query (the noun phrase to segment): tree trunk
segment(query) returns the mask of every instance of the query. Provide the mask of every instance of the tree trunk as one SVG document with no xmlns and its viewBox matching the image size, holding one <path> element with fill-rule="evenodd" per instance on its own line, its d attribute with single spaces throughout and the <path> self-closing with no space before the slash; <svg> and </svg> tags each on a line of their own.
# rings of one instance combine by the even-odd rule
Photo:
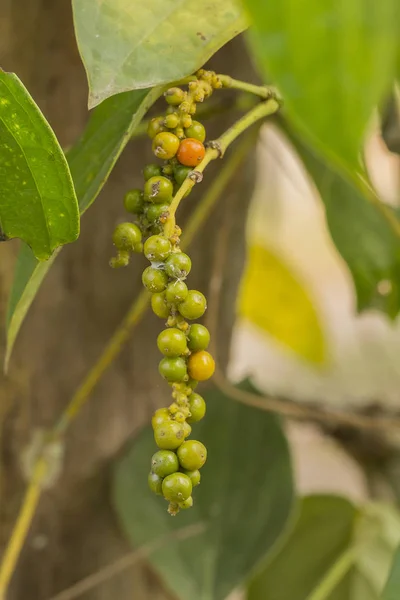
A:
<svg viewBox="0 0 400 600">
<path fill-rule="evenodd" d="M 99 354 L 140 289 L 144 261 L 138 257 L 128 269 L 113 271 L 107 265 L 112 252 L 111 237 L 114 225 L 125 217 L 121 199 L 128 188 L 141 185 L 141 171 L 146 159 L 151 160 L 148 140 L 132 142 L 122 156 L 104 191 L 84 219 L 80 241 L 65 248 L 50 271 L 30 311 L 17 343 L 8 378 L 2 378 L 0 391 L 1 461 L 1 517 L 0 544 L 4 547 L 19 508 L 25 487 L 20 467 L 21 452 L 37 429 L 51 426 Z M 8 600 L 49 600 L 51 596 L 126 553 L 130 548 L 118 528 L 109 500 L 109 473 L 111 463 L 126 441 L 148 422 L 151 412 L 168 400 L 168 388 L 160 380 L 157 370 L 159 357 L 155 342 L 160 326 L 159 320 L 149 313 L 135 330 L 129 342 L 96 388 L 90 401 L 67 434 L 64 470 L 55 486 L 43 496 L 9 592 Z M 1 10 L 2 38 L 2 67 L 19 75 L 51 123 L 64 147 L 73 143 L 86 121 L 87 84 L 74 38 L 69 0 L 9 0 Z M 231 211 L 233 224 L 221 304 L 221 332 L 220 357 L 223 365 L 227 360 L 237 287 L 244 255 L 243 233 L 252 177 L 252 160 L 250 156 L 246 165 L 235 177 L 229 189 L 190 252 L 193 262 L 190 284 L 207 293 L 214 252 L 223 213 Z M 85 600 L 116 598 L 159 599 L 167 597 L 161 585 L 144 563 L 85 595 Z M 18 243 L 12 242 L 0 246 L 0 310 L 3 317 Z M 235 76 L 249 78 L 249 65 L 241 41 L 235 41 L 213 61 L 221 70 L 235 64 Z M 225 129 L 230 120 L 224 117 L 214 123 L 216 133 Z M 209 170 L 201 187 L 202 193 L 218 167 L 218 163 Z M 185 214 L 199 197 L 197 192 L 191 195 Z"/>
</svg>

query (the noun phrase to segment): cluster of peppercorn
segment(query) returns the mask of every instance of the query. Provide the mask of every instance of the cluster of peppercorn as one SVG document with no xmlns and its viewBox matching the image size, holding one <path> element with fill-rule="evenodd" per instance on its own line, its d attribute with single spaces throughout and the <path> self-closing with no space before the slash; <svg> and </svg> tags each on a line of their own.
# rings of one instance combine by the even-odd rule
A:
<svg viewBox="0 0 400 600">
<path fill-rule="evenodd" d="M 221 82 L 214 72 L 200 70 L 189 84 L 187 92 L 177 87 L 170 88 L 164 94 L 168 106 L 165 116 L 153 118 L 148 125 L 148 134 L 152 141 L 152 148 L 156 157 L 163 160 L 163 164 L 149 164 L 143 169 L 144 190 L 134 189 L 126 194 L 124 202 L 126 210 L 137 217 L 137 223 L 122 223 L 114 230 L 113 241 L 119 253 L 109 263 L 114 267 L 127 266 L 132 252 L 142 252 L 151 263 L 142 274 L 143 286 L 152 293 L 151 306 L 156 315 L 165 320 L 167 328 L 158 335 L 157 344 L 163 357 L 159 365 L 159 373 L 171 385 L 173 401 L 169 407 L 157 410 L 152 419 L 155 441 L 159 449 L 152 457 L 148 482 L 152 491 L 170 501 L 168 510 L 173 516 L 180 510 L 193 506 L 192 489 L 200 483 L 200 469 L 206 461 L 207 451 L 202 442 L 187 439 L 191 432 L 191 425 L 204 417 L 206 410 L 204 398 L 193 391 L 198 382 L 210 379 L 215 369 L 214 359 L 207 351 L 210 339 L 209 329 L 198 323 L 187 323 L 203 316 L 206 309 L 206 299 L 200 291 L 188 289 L 185 281 L 191 269 L 191 260 L 180 248 L 180 228 L 176 226 L 170 237 L 164 235 L 164 226 L 169 217 L 169 207 L 175 194 L 187 177 L 195 177 L 194 168 L 204 159 L 206 131 L 203 125 L 192 118 L 196 111 L 196 104 L 209 97 L 215 88 L 221 87 Z"/>
</svg>

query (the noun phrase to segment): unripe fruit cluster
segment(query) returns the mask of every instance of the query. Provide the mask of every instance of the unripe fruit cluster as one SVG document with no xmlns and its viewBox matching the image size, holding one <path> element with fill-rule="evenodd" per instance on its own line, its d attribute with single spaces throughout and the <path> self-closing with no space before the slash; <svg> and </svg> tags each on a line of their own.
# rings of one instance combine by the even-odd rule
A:
<svg viewBox="0 0 400 600">
<path fill-rule="evenodd" d="M 197 104 L 210 96 L 214 89 L 222 87 L 219 78 L 212 72 L 200 70 L 194 80 L 189 83 L 187 92 L 177 87 L 168 89 L 164 94 L 168 107 L 165 115 L 151 119 L 148 126 L 148 134 L 152 141 L 153 154 L 164 162 L 148 164 L 143 170 L 144 188 L 129 190 L 124 199 L 125 209 L 136 217 L 136 223 L 127 222 L 118 225 L 114 232 L 113 239 L 118 255 L 110 261 L 112 267 L 127 266 L 132 252 L 142 252 L 151 263 L 142 274 L 143 285 L 152 294 L 151 305 L 154 313 L 165 321 L 167 327 L 158 335 L 157 344 L 163 357 L 159 364 L 159 373 L 172 387 L 172 404 L 155 412 L 152 421 L 155 441 L 159 449 L 153 456 L 148 481 L 150 489 L 168 500 L 170 514 L 175 515 L 181 509 L 190 508 L 193 504 L 192 489 L 200 483 L 200 468 L 204 465 L 207 455 L 206 447 L 199 441 L 187 439 L 191 432 L 191 426 L 203 418 L 206 411 L 205 400 L 193 390 L 198 382 L 210 379 L 215 369 L 214 359 L 207 351 L 211 336 L 204 325 L 187 323 L 203 316 L 206 309 L 206 299 L 200 291 L 188 289 L 185 281 L 191 269 L 191 258 L 180 250 L 179 243 L 180 228 L 176 227 L 173 236 L 164 236 L 164 226 L 169 216 L 169 207 L 177 191 L 194 169 L 204 158 L 206 132 L 204 126 L 193 118 Z"/>
</svg>

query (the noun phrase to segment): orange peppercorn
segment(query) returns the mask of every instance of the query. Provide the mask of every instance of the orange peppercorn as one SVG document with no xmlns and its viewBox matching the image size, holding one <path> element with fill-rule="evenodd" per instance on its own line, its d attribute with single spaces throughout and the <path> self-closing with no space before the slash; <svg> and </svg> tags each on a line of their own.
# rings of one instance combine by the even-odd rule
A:
<svg viewBox="0 0 400 600">
<path fill-rule="evenodd" d="M 214 374 L 215 368 L 215 362 L 211 354 L 206 351 L 199 351 L 191 354 L 188 360 L 188 370 L 189 376 L 193 379 L 197 381 L 204 381 L 210 378 Z"/>
<path fill-rule="evenodd" d="M 183 165 L 190 167 L 195 167 L 201 162 L 204 157 L 205 153 L 205 148 L 202 142 L 194 138 L 186 138 L 181 141 L 177 154 L 178 161 Z"/>
</svg>

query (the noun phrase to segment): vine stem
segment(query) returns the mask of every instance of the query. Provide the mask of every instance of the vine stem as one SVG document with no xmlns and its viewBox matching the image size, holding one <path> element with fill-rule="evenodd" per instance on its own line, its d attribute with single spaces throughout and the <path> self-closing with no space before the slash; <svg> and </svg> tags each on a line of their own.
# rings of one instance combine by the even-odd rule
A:
<svg viewBox="0 0 400 600">
<path fill-rule="evenodd" d="M 200 176 L 211 161 L 223 156 L 226 150 L 233 141 L 255 123 L 259 120 L 277 112 L 280 106 L 278 100 L 274 97 L 270 97 L 264 102 L 259 104 L 237 121 L 217 139 L 209 143 L 204 158 L 191 174 L 185 180 L 175 195 L 169 207 L 169 215 L 164 227 L 164 235 L 169 238 L 173 235 L 176 223 L 175 215 L 181 201 L 190 189 L 195 185 L 196 181 L 201 181 Z"/>
<path fill-rule="evenodd" d="M 147 309 L 150 296 L 147 291 L 142 291 L 135 299 L 124 318 L 112 337 L 98 360 L 90 370 L 85 378 L 74 394 L 61 416 L 47 436 L 48 442 L 53 442 L 63 436 L 71 423 L 76 417 L 88 400 L 91 393 L 108 367 L 118 355 L 129 338 L 134 327 L 141 320 Z M 48 466 L 44 458 L 41 454 L 36 460 L 28 486 L 14 527 L 0 565 L 0 600 L 5 600 L 5 595 L 36 511 L 48 470 Z M 189 246 L 210 214 L 213 208 L 227 185 L 254 144 L 255 138 L 254 133 L 249 133 L 235 149 L 231 156 L 227 159 L 222 168 L 188 221 L 181 240 L 183 248 Z"/>
<path fill-rule="evenodd" d="M 276 91 L 272 88 L 264 85 L 262 86 L 255 85 L 247 82 L 235 79 L 227 75 L 223 74 L 219 74 L 218 77 L 222 84 L 223 88 L 228 88 L 240 90 L 247 92 L 260 97 L 265 100 L 272 98 L 278 99 L 276 93 Z"/>
</svg>

